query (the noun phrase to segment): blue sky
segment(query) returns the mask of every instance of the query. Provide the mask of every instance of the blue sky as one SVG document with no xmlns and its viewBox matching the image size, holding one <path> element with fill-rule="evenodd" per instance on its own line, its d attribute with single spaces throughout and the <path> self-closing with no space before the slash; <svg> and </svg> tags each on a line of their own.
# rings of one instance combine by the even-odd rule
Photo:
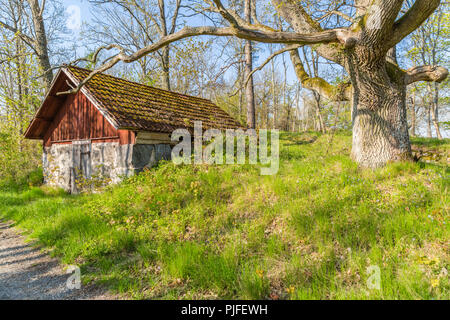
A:
<svg viewBox="0 0 450 320">
<path fill-rule="evenodd" d="M 68 11 L 73 5 L 79 8 L 80 16 L 82 24 L 90 22 L 92 17 L 91 12 L 92 6 L 88 0 L 62 0 L 63 5 L 64 5 Z M 255 62 L 255 67 L 264 61 L 269 54 L 268 50 L 263 50 L 264 46 L 263 45 L 257 55 L 258 57 Z M 207 19 L 203 17 L 192 17 L 188 24 L 193 25 L 204 25 L 209 23 Z M 288 73 L 288 82 L 296 81 L 295 74 L 288 63 L 290 69 Z M 78 37 L 80 29 L 76 29 L 70 28 L 74 34 L 75 37 Z M 81 51 L 82 50 L 78 51 L 78 56 L 85 54 Z M 69 13 L 67 10 L 67 14 L 69 15 Z"/>
</svg>

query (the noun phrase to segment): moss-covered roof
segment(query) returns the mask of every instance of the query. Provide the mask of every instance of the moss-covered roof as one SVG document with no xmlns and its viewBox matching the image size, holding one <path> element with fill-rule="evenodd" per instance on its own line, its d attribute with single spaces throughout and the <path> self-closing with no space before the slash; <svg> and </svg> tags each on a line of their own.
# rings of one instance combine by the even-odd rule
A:
<svg viewBox="0 0 450 320">
<path fill-rule="evenodd" d="M 89 93 L 101 106 L 103 112 L 115 123 L 119 129 L 125 129 L 164 132 L 171 132 L 177 128 L 192 128 L 195 121 L 202 121 L 203 128 L 231 129 L 242 128 L 240 124 L 224 111 L 209 100 L 181 94 L 152 87 L 104 74 L 96 74 L 85 86 Z M 77 82 L 81 81 L 87 77 L 91 70 L 71 66 L 66 68 Z"/>
</svg>

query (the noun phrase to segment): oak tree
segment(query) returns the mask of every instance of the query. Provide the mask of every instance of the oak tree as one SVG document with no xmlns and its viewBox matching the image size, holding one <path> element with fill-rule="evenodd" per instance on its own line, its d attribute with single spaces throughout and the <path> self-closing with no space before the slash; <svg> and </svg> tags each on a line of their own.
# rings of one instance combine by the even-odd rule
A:
<svg viewBox="0 0 450 320">
<path fill-rule="evenodd" d="M 130 63 L 158 50 L 162 50 L 169 44 L 182 39 L 201 35 L 235 37 L 256 42 L 285 44 L 297 75 L 303 86 L 314 90 L 333 101 L 352 101 L 353 138 L 352 157 L 360 166 L 373 168 L 382 166 L 391 161 L 406 160 L 412 159 L 406 114 L 406 86 L 418 81 L 442 82 L 448 75 L 448 70 L 442 67 L 431 65 L 418 66 L 404 71 L 392 59 L 388 59 L 388 53 L 401 41 L 419 27 L 440 6 L 441 0 L 417 0 L 403 13 L 404 0 L 373 0 L 333 1 L 334 5 L 326 12 L 321 12 L 316 5 L 317 1 L 283 0 L 271 0 L 274 11 L 291 26 L 290 30 L 286 31 L 277 30 L 261 23 L 256 18 L 249 22 L 219 0 L 203 0 L 207 4 L 203 10 L 220 14 L 224 22 L 223 26 L 203 26 L 195 27 L 187 26 L 177 32 L 162 37 L 156 42 L 128 54 L 117 43 L 103 46 L 97 50 L 118 50 L 102 65 L 97 68 L 75 88 L 69 92 L 76 92 L 97 73 L 105 71 L 120 62 Z M 312 77 L 306 72 L 299 55 L 298 47 L 302 45 L 312 46 L 321 57 L 343 66 L 350 77 L 350 82 L 335 86 L 318 77 Z M 332 29 L 323 28 L 320 22 L 324 15 L 337 15 L 347 22 Z"/>
</svg>

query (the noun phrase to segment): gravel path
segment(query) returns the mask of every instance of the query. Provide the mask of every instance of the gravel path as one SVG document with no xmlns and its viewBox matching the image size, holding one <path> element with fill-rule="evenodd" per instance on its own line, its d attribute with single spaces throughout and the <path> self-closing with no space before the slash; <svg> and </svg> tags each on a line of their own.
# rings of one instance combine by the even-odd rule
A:
<svg viewBox="0 0 450 320">
<path fill-rule="evenodd" d="M 25 243 L 24 238 L 17 231 L 13 229 L 11 223 L 0 222 L 0 300 L 8 299 L 42 299 L 47 300 L 62 299 L 66 300 L 93 299 L 113 299 L 117 298 L 98 288 L 88 287 L 82 285 L 80 289 L 69 289 L 66 284 L 67 280 L 73 274 L 67 274 L 58 261 L 41 252 L 40 249 Z"/>
</svg>

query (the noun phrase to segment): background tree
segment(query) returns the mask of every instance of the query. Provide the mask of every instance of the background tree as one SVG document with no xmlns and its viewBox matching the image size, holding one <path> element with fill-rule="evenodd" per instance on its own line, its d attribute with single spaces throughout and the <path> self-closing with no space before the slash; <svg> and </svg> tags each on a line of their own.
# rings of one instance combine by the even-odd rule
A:
<svg viewBox="0 0 450 320">
<path fill-rule="evenodd" d="M 444 64 L 448 64 L 449 27 L 450 15 L 441 7 L 419 28 L 411 35 L 411 47 L 408 52 L 408 56 L 414 66 L 421 64 L 428 64 L 433 65 Z M 427 135 L 431 138 L 431 122 L 435 128 L 436 136 L 442 140 L 442 136 L 439 123 L 440 94 L 440 88 L 446 83 L 440 84 L 436 82 L 433 84 L 427 83 L 425 90 L 427 91 L 427 111 L 426 115 L 427 125 Z M 412 92 L 415 94 L 417 90 Z M 416 85 L 415 89 L 419 88 Z M 412 99 L 415 99 L 414 94 Z M 414 118 L 415 121 L 415 113 Z"/>
<path fill-rule="evenodd" d="M 12 37 L 18 37 L 34 54 L 42 75 L 43 86 L 47 91 L 50 86 L 53 78 L 52 65 L 50 59 L 50 54 L 56 58 L 61 52 L 56 52 L 60 49 L 56 43 L 60 40 L 57 30 L 65 32 L 63 8 L 59 1 L 55 0 L 48 3 L 44 0 L 0 0 L 0 6 L 2 9 L 0 12 L 0 28 L 2 28 Z M 50 47 L 50 42 L 54 42 L 53 51 Z"/>
<path fill-rule="evenodd" d="M 94 5 L 95 11 L 93 21 L 88 33 L 91 40 L 105 44 L 111 43 L 115 43 L 121 46 L 127 53 L 131 53 L 141 48 L 152 44 L 160 39 L 173 34 L 183 24 L 180 20 L 180 8 L 182 4 L 182 0 L 167 1 L 161 0 L 91 0 L 90 2 Z M 156 75 L 160 75 L 160 86 L 167 90 L 171 90 L 170 71 L 170 67 L 171 45 L 166 46 L 149 57 L 143 57 L 139 61 L 140 71 L 140 81 L 148 83 L 147 81 Z M 152 63 L 156 60 L 158 63 L 158 68 L 152 67 Z"/>
<path fill-rule="evenodd" d="M 30 0 L 0 0 L 0 139 L 0 180 L 9 180 L 17 182 L 38 168 L 41 161 L 42 146 L 37 142 L 24 139 L 23 134 L 39 105 L 42 98 L 52 81 L 52 66 L 70 59 L 74 56 L 69 54 L 61 43 L 61 39 L 67 36 L 65 26 L 64 9 L 58 1 L 51 2 Z"/>
<path fill-rule="evenodd" d="M 246 80 L 245 93 L 246 100 L 247 106 L 247 126 L 250 128 L 255 128 L 256 125 L 255 120 L 256 122 L 255 100 L 253 78 L 252 74 L 253 68 L 253 61 L 252 42 L 248 39 L 245 43 L 244 52 L 245 50 L 245 68 L 244 77 L 249 80 Z M 253 0 L 245 0 L 245 6 L 244 13 L 247 23 L 252 24 L 252 14 Z"/>
</svg>

